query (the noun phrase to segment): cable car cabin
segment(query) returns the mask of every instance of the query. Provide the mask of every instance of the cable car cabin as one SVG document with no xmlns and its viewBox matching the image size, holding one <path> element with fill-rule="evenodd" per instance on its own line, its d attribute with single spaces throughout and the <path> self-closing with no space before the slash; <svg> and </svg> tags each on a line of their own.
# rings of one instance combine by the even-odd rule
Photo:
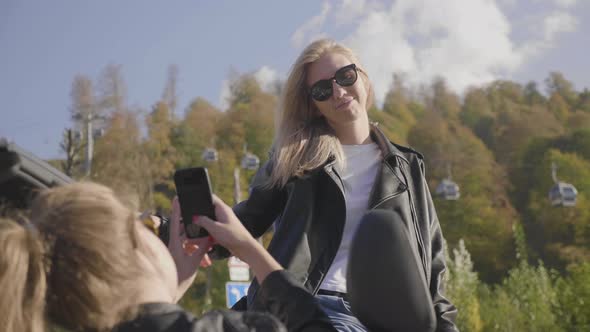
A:
<svg viewBox="0 0 590 332">
<path fill-rule="evenodd" d="M 439 184 L 436 189 L 436 195 L 446 200 L 455 200 L 459 199 L 460 195 L 460 191 L 459 187 L 456 183 L 451 180 L 447 179 L 443 179 Z"/>
<path fill-rule="evenodd" d="M 259 158 L 253 154 L 249 153 L 247 153 L 243 158 L 241 162 L 241 167 L 248 170 L 254 170 L 258 169 L 260 162 Z"/>
<path fill-rule="evenodd" d="M 218 153 L 215 149 L 211 148 L 206 148 L 203 153 L 202 155 L 202 159 L 208 162 L 214 162 L 218 161 Z"/>
<path fill-rule="evenodd" d="M 577 191 L 575 187 L 571 184 L 559 181 L 553 186 L 549 192 L 549 200 L 553 206 L 560 205 L 570 207 L 576 205 L 577 197 Z"/>
</svg>

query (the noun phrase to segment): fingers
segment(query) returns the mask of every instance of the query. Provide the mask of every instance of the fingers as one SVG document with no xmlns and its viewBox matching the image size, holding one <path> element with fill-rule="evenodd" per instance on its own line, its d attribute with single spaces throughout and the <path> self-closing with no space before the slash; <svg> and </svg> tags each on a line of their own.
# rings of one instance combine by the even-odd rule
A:
<svg viewBox="0 0 590 332">
<path fill-rule="evenodd" d="M 179 201 L 178 202 L 178 197 L 174 197 L 172 204 L 172 211 L 170 225 L 170 243 L 175 242 L 177 242 L 180 236 L 180 221 L 181 215 Z"/>
<path fill-rule="evenodd" d="M 233 214 L 233 210 L 222 200 L 220 198 L 213 194 L 212 196 L 214 207 L 215 205 L 215 211 L 216 217 L 219 221 L 219 219 L 223 219 L 232 214 Z"/>
<path fill-rule="evenodd" d="M 214 221 L 209 218 L 205 216 L 199 216 L 199 217 L 196 221 L 196 223 L 200 226 L 205 228 L 208 232 L 214 236 L 216 235 L 214 235 L 219 229 L 222 225 L 227 223 L 228 222 L 218 221 Z"/>
<path fill-rule="evenodd" d="M 202 247 L 212 246 L 214 243 L 214 241 L 212 237 L 202 237 L 200 238 L 188 238 L 183 242 L 185 243 Z"/>
<path fill-rule="evenodd" d="M 212 265 L 212 262 L 208 254 L 205 254 L 202 259 L 200 263 L 200 267 L 206 268 Z"/>
</svg>

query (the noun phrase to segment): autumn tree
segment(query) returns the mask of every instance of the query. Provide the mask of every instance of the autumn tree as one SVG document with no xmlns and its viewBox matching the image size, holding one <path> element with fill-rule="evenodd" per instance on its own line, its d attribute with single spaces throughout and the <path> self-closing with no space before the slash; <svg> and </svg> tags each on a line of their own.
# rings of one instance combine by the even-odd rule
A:
<svg viewBox="0 0 590 332">
<path fill-rule="evenodd" d="M 94 130 L 103 127 L 105 118 L 103 110 L 100 107 L 95 95 L 92 81 L 87 77 L 83 75 L 77 75 L 73 81 L 70 95 L 72 100 L 72 103 L 70 108 L 71 118 L 74 124 L 74 128 L 70 135 L 62 137 L 62 151 L 66 153 L 67 160 L 66 165 L 70 173 L 79 176 L 88 175 L 90 171 L 93 150 Z M 83 158 L 86 160 L 84 171 L 77 167 L 83 164 L 74 162 L 75 159 L 79 160 Z"/>
<path fill-rule="evenodd" d="M 577 94 L 572 83 L 564 77 L 563 73 L 557 72 L 551 72 L 545 81 L 547 91 L 548 95 L 558 94 L 565 101 L 569 107 L 575 106 L 577 102 Z"/>
<path fill-rule="evenodd" d="M 216 131 L 218 123 L 222 115 L 220 111 L 204 99 L 199 97 L 192 101 L 186 109 L 183 119 L 178 122 L 172 133 L 172 142 L 178 153 L 177 157 L 177 168 L 191 167 L 201 164 L 201 157 L 204 149 L 209 147 L 216 148 Z"/>
<path fill-rule="evenodd" d="M 407 140 L 407 135 L 409 131 L 415 124 L 417 120 L 417 114 L 413 113 L 412 102 L 409 89 L 405 85 L 403 75 L 395 74 L 393 78 L 393 83 L 391 88 L 385 98 L 383 106 L 382 115 L 376 108 L 370 109 L 370 114 L 371 120 L 376 121 L 383 124 L 382 128 L 391 139 L 401 144 L 406 144 Z"/>
<path fill-rule="evenodd" d="M 174 192 L 173 177 L 177 155 L 176 150 L 172 143 L 171 137 L 174 126 L 174 119 L 166 103 L 162 102 L 157 102 L 153 107 L 151 111 L 146 118 L 146 123 L 148 134 L 144 144 L 147 155 L 150 161 L 149 165 L 146 165 L 150 172 L 152 180 L 154 184 L 154 202 L 157 209 L 170 210 L 170 199 Z"/>
<path fill-rule="evenodd" d="M 525 85 L 523 92 L 523 96 L 526 103 L 531 106 L 534 105 L 544 104 L 546 102 L 546 98 L 542 95 L 538 89 L 537 83 L 533 81 L 531 81 Z"/>
<path fill-rule="evenodd" d="M 152 182 L 148 166 L 150 162 L 143 150 L 140 127 L 136 112 L 127 111 L 119 112 L 113 112 L 108 122 L 105 133 L 101 140 L 96 143 L 93 172 L 91 176 L 92 180 L 105 184 L 126 198 L 139 209 L 152 208 Z"/>
<path fill-rule="evenodd" d="M 453 119 L 458 117 L 461 107 L 460 99 L 456 94 L 449 89 L 446 82 L 441 78 L 436 78 L 431 85 L 431 94 L 427 100 L 427 108 L 440 113 L 446 118 Z"/>
<path fill-rule="evenodd" d="M 453 180 L 460 185 L 461 197 L 456 201 L 449 201 L 435 197 L 435 204 L 444 235 L 450 247 L 455 247 L 462 237 L 473 258 L 475 269 L 484 281 L 498 281 L 502 276 L 514 263 L 514 247 L 512 239 L 512 225 L 518 221 L 518 216 L 510 202 L 506 191 L 507 177 L 502 167 L 496 164 L 492 154 L 481 141 L 468 129 L 455 120 L 447 120 L 438 113 L 430 111 L 410 132 L 409 143 L 425 155 L 428 182 L 432 193 L 441 180 L 451 175 Z"/>
<path fill-rule="evenodd" d="M 107 114 L 111 112 L 122 112 L 126 110 L 126 100 L 127 88 L 123 76 L 121 65 L 109 64 L 102 71 L 98 80 L 99 95 L 98 99 L 99 107 Z"/>
<path fill-rule="evenodd" d="M 564 99 L 559 93 L 555 92 L 550 97 L 548 103 L 548 109 L 555 117 L 559 122 L 563 123 L 567 121 L 570 112 L 568 104 L 566 103 Z"/>
</svg>

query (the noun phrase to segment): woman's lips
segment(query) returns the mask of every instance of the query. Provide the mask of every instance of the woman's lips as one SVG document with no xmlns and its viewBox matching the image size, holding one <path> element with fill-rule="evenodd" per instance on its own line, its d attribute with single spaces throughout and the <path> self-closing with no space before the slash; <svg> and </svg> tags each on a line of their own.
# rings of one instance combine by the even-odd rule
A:
<svg viewBox="0 0 590 332">
<path fill-rule="evenodd" d="M 344 107 L 350 104 L 354 99 L 352 98 L 350 99 L 349 99 L 339 104 L 336 108 L 337 109 L 343 108 Z"/>
</svg>

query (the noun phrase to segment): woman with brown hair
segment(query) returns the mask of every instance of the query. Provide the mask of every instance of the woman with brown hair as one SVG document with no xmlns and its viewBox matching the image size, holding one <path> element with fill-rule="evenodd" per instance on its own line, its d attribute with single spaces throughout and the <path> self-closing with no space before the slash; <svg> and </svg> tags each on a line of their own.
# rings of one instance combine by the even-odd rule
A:
<svg viewBox="0 0 590 332">
<path fill-rule="evenodd" d="M 404 266 L 416 266 L 423 281 L 416 283 L 417 289 L 405 293 L 410 299 L 426 291 L 429 298 L 419 300 L 415 312 L 425 312 L 421 330 L 428 330 L 435 324 L 437 331 L 455 331 L 454 318 L 457 310 L 443 295 L 443 275 L 445 271 L 442 233 L 426 181 L 422 155 L 412 149 L 390 142 L 376 124 L 371 124 L 367 113 L 373 102 L 373 91 L 367 72 L 350 49 L 332 40 L 322 39 L 312 43 L 304 49 L 293 65 L 284 86 L 280 103 L 276 134 L 269 162 L 260 168 L 254 180 L 250 197 L 233 208 L 238 217 L 255 237 L 259 237 L 274 223 L 276 231 L 268 249 L 275 258 L 302 283 L 316 297 L 339 331 L 366 331 L 367 327 L 357 319 L 350 309 L 347 270 L 354 237 L 368 213 L 381 209 L 388 213 L 375 215 L 384 223 L 400 223 L 410 250 L 405 256 L 391 250 L 393 246 L 386 243 L 365 264 L 375 264 L 377 257 L 396 255 Z M 390 281 L 398 279 L 395 274 L 384 273 L 373 276 L 372 283 L 380 285 L 383 293 L 394 293 L 387 317 L 397 317 L 403 315 L 405 305 L 401 294 L 386 291 L 395 287 L 407 288 L 410 284 L 392 285 Z M 257 283 L 249 288 L 247 307 L 256 309 Z M 428 318 L 428 310 L 434 310 L 436 320 L 432 324 Z M 386 270 L 393 272 L 400 266 L 387 266 Z M 397 273 L 405 276 L 406 270 Z"/>
<path fill-rule="evenodd" d="M 210 312 L 198 319 L 175 304 L 181 298 L 196 276 L 197 268 L 212 244 L 209 238 L 186 240 L 181 229 L 178 201 L 174 200 L 168 248 L 146 227 L 138 220 L 136 214 L 124 205 L 109 188 L 94 183 L 78 183 L 42 191 L 33 204 L 29 224 L 23 225 L 7 219 L 0 219 L 0 288 L 4 294 L 0 297 L 0 331 L 43 331 L 49 323 L 74 331 L 246 331 L 253 329 L 273 331 L 308 331 L 333 331 L 333 327 L 314 301 L 246 231 L 228 206 L 215 197 L 216 212 L 219 222 L 203 222 L 220 243 L 237 256 L 250 263 L 255 274 L 262 282 L 260 305 L 275 315 L 224 311 Z M 268 288 L 281 289 L 281 293 L 269 293 L 264 290 Z M 292 305 L 293 299 L 297 299 L 298 307 Z"/>
</svg>

